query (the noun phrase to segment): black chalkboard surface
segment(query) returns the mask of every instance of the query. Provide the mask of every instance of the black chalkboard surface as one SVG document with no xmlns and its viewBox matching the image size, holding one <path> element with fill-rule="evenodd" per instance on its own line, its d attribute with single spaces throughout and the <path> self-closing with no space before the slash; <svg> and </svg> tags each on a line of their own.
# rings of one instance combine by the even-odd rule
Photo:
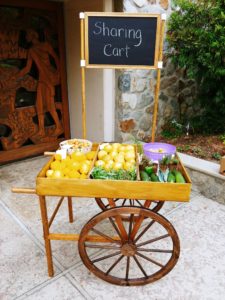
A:
<svg viewBox="0 0 225 300">
<path fill-rule="evenodd" d="M 94 66 L 98 65 L 104 67 L 108 66 L 110 67 L 123 67 L 136 66 L 150 68 L 156 67 L 157 62 L 159 30 L 159 15 L 155 15 L 129 16 L 120 14 L 119 16 L 109 15 L 110 16 L 88 15 L 86 21 L 87 36 L 86 37 L 86 62 L 87 66 Z"/>
</svg>

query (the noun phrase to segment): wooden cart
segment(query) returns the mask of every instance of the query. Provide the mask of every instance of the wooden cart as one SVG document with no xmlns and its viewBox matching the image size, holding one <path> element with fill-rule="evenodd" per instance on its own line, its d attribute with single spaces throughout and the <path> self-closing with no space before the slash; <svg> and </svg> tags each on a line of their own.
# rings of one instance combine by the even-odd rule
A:
<svg viewBox="0 0 225 300">
<path fill-rule="evenodd" d="M 54 275 L 51 245 L 51 240 L 68 240 L 78 241 L 78 246 L 81 259 L 87 268 L 97 276 L 110 283 L 120 285 L 143 285 L 159 279 L 171 271 L 179 258 L 180 248 L 179 238 L 172 224 L 164 217 L 158 213 L 165 201 L 177 201 L 182 202 L 189 201 L 191 186 L 191 181 L 184 167 L 180 161 L 181 170 L 187 183 L 168 183 L 137 181 L 85 179 L 50 179 L 45 174 L 54 158 L 51 158 L 38 175 L 36 181 L 36 189 L 13 189 L 14 192 L 33 193 L 38 194 L 42 219 L 49 277 Z M 103 211 L 89 219 L 79 234 L 55 233 L 50 231 L 51 225 L 64 199 L 68 199 L 69 221 L 73 223 L 72 196 L 94 198 Z M 60 196 L 59 201 L 51 217 L 49 219 L 45 198 L 49 196 Z M 93 255 L 93 249 L 98 250 L 98 256 Z"/>
</svg>

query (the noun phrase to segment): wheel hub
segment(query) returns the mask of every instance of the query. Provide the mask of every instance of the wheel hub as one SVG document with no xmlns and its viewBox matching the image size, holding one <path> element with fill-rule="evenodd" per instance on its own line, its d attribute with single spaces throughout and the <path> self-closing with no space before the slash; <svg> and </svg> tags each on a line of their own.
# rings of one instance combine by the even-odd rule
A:
<svg viewBox="0 0 225 300">
<path fill-rule="evenodd" d="M 136 253 L 137 249 L 136 245 L 135 245 L 131 243 L 126 243 L 122 245 L 121 249 L 121 253 L 125 256 L 134 256 Z"/>
</svg>

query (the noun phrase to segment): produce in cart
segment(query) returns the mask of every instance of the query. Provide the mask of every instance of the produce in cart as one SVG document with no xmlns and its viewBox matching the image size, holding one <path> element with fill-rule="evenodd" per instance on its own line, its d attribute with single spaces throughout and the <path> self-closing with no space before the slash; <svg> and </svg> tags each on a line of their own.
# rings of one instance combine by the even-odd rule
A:
<svg viewBox="0 0 225 300">
<path fill-rule="evenodd" d="M 121 180 L 137 180 L 137 174 L 136 151 L 135 145 L 115 143 L 109 144 L 111 143 L 104 143 L 100 145 L 98 154 L 97 155 L 97 159 L 94 167 L 90 174 L 91 178 L 96 179 Z"/>
</svg>

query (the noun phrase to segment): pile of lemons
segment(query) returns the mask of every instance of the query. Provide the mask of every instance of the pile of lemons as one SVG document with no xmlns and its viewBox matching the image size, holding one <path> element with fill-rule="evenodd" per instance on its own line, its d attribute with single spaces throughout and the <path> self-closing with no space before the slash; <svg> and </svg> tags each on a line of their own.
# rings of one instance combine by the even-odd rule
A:
<svg viewBox="0 0 225 300">
<path fill-rule="evenodd" d="M 65 159 L 62 159 L 61 155 L 59 154 L 55 154 L 54 156 L 54 160 L 51 162 L 50 167 L 51 168 L 46 171 L 46 177 L 51 178 L 67 178 L 86 179 L 90 170 L 92 163 L 96 153 L 95 151 L 91 151 L 85 154 L 81 152 L 77 151 L 78 152 L 74 152 L 70 155 L 67 155 Z"/>
<path fill-rule="evenodd" d="M 118 143 L 114 143 L 110 144 L 106 143 L 105 145 L 103 144 L 100 151 L 98 152 L 97 159 L 95 163 L 96 168 L 97 167 L 101 167 L 107 171 L 123 169 L 123 170 L 130 171 L 136 167 L 135 153 L 135 149 L 133 145 L 128 144 L 128 145 Z"/>
</svg>

